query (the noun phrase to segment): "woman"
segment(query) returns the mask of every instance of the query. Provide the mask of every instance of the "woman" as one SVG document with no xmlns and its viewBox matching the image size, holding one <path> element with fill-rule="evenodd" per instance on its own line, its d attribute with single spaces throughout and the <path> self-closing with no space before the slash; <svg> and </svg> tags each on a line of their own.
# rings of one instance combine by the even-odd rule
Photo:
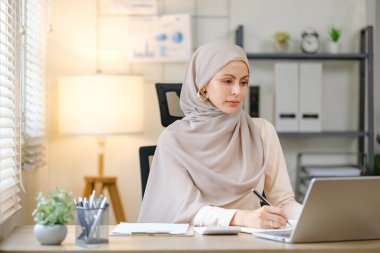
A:
<svg viewBox="0 0 380 253">
<path fill-rule="evenodd" d="M 165 129 L 159 138 L 138 222 L 191 223 L 199 226 L 216 225 L 235 225 L 262 228 L 281 228 L 285 226 L 288 218 L 296 218 L 302 206 L 295 201 L 288 175 L 282 150 L 274 127 L 264 119 L 252 118 L 244 112 L 242 108 L 249 81 L 249 64 L 243 49 L 235 45 L 224 42 L 215 42 L 200 46 L 192 56 L 182 88 L 180 99 L 181 110 L 186 114 L 183 119 L 175 122 Z M 252 193 L 253 189 L 265 193 L 268 200 L 273 206 L 260 207 L 259 199 Z"/>
</svg>

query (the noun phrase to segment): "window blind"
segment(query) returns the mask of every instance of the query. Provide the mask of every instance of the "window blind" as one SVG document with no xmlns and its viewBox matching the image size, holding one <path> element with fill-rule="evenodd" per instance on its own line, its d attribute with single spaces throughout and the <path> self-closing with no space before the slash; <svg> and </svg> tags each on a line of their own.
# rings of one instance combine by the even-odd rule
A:
<svg viewBox="0 0 380 253">
<path fill-rule="evenodd" d="M 19 6 L 18 1 L 12 0 L 0 0 L 0 224 L 4 221 L 19 209 L 20 209 L 18 193 L 20 190 L 19 186 L 20 166 L 20 107 L 19 70 L 19 49 L 18 45 L 19 37 Z"/>
<path fill-rule="evenodd" d="M 34 0 L 32 1 L 24 1 L 24 11 L 23 20 L 25 32 L 23 38 L 22 69 L 23 105 L 23 152 L 22 159 L 23 167 L 27 169 L 35 169 L 45 164 L 45 149 L 46 145 L 45 134 L 45 95 L 44 52 L 44 35 L 42 27 L 43 23 L 43 0 Z"/>
</svg>

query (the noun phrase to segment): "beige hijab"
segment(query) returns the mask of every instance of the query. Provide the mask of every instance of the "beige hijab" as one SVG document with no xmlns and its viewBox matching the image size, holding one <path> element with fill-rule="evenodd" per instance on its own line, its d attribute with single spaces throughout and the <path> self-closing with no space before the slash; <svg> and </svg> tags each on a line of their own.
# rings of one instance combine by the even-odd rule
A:
<svg viewBox="0 0 380 253">
<path fill-rule="evenodd" d="M 145 222 L 190 223 L 200 208 L 206 205 L 219 206 L 224 206 L 240 199 L 257 186 L 260 179 L 264 176 L 263 165 L 263 146 L 257 130 L 253 127 L 252 120 L 241 108 L 233 114 L 225 114 L 209 102 L 204 103 L 197 101 L 197 90 L 205 86 L 215 75 L 222 68 L 231 61 L 240 60 L 249 65 L 246 55 L 242 48 L 226 42 L 214 42 L 202 46 L 194 53 L 188 67 L 187 73 L 183 84 L 180 98 L 181 108 L 185 114 L 184 118 L 175 122 L 165 129 L 159 138 L 157 148 L 155 153 L 147 186 L 138 221 Z"/>
</svg>

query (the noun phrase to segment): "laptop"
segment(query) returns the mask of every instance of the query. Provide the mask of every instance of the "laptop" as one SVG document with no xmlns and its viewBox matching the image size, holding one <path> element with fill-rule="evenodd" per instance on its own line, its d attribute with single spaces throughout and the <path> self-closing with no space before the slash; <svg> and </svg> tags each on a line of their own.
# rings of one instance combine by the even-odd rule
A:
<svg viewBox="0 0 380 253">
<path fill-rule="evenodd" d="M 380 239 L 380 176 L 369 176 L 367 177 L 323 178 L 313 178 L 310 184 L 303 203 L 303 208 L 297 223 L 293 230 L 264 231 L 256 232 L 252 233 L 257 237 L 285 242 L 292 243 L 319 242 L 338 241 L 359 240 Z"/>
</svg>

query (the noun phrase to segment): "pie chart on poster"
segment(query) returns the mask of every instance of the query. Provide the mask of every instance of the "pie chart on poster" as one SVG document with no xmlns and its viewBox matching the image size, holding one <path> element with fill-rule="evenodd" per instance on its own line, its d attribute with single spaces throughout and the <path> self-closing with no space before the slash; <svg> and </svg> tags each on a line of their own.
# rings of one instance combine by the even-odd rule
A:
<svg viewBox="0 0 380 253">
<path fill-rule="evenodd" d="M 183 34 L 181 32 L 177 32 L 172 35 L 172 39 L 174 43 L 181 43 L 183 40 Z"/>
</svg>

